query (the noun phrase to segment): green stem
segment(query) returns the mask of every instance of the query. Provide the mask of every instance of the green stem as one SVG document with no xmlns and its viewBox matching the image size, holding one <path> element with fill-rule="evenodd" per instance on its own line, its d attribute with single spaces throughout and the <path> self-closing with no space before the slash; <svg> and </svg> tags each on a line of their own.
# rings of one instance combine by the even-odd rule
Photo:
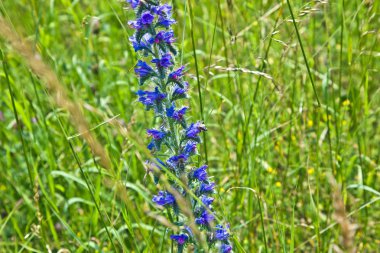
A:
<svg viewBox="0 0 380 253">
<path fill-rule="evenodd" d="M 292 18 L 293 24 L 295 28 L 297 36 L 301 49 L 304 60 L 307 70 L 309 78 L 311 82 L 314 93 L 317 101 L 318 107 L 320 107 L 320 102 L 317 93 L 315 85 L 310 69 L 306 55 L 304 49 L 300 35 L 296 23 L 291 6 L 289 0 L 287 0 L 288 7 Z"/>
<path fill-rule="evenodd" d="M 22 132 L 21 123 L 19 119 L 18 114 L 15 103 L 14 95 L 10 84 L 10 81 L 8 73 L 8 67 L 6 55 L 1 51 L 0 50 L 0 55 L 2 59 L 3 63 L 3 68 L 5 75 L 9 92 L 10 94 L 13 110 L 16 121 L 18 131 L 19 135 L 22 145 L 24 155 L 29 177 L 29 179 L 32 190 L 34 186 L 33 181 L 33 177 L 32 168 L 30 163 L 28 157 L 25 140 L 24 140 Z"/>
</svg>

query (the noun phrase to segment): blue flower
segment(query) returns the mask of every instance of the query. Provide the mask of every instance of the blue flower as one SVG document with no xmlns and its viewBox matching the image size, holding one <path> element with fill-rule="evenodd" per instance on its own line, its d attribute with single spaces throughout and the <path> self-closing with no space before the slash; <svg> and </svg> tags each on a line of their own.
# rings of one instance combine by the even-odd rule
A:
<svg viewBox="0 0 380 253">
<path fill-rule="evenodd" d="M 175 168 L 179 166 L 180 165 L 181 165 L 185 164 L 188 158 L 185 154 L 179 154 L 181 155 L 177 155 L 170 157 L 167 161 L 168 164 Z"/>
<path fill-rule="evenodd" d="M 188 236 L 185 234 L 181 234 L 177 235 L 171 235 L 170 238 L 175 241 L 180 245 L 181 245 L 185 244 L 188 240 Z"/>
<path fill-rule="evenodd" d="M 157 14 L 159 18 L 158 19 L 157 25 L 162 26 L 166 28 L 168 28 L 172 25 L 176 23 L 176 21 L 175 20 L 171 18 L 171 12 L 172 8 L 170 5 L 166 4 L 164 4 L 164 5 L 156 7 L 153 7 L 152 10 L 155 14 Z"/>
<path fill-rule="evenodd" d="M 160 150 L 163 139 L 166 135 L 166 133 L 165 132 L 154 129 L 148 129 L 147 132 L 148 136 L 152 137 L 153 138 L 152 140 L 147 147 L 148 149 L 153 151 L 154 148 L 159 151 Z"/>
<path fill-rule="evenodd" d="M 222 244 L 220 247 L 220 251 L 218 252 L 223 253 L 228 253 L 232 251 L 232 246 L 228 244 Z"/>
<path fill-rule="evenodd" d="M 164 5 L 152 7 L 152 11 L 156 14 L 161 17 L 167 17 L 171 16 L 172 6 L 171 6 L 167 4 L 162 4 Z"/>
<path fill-rule="evenodd" d="M 132 5 L 130 6 L 134 9 L 138 7 L 137 6 L 140 4 L 140 0 L 126 0 L 127 2 L 128 3 Z"/>
<path fill-rule="evenodd" d="M 154 16 L 148 11 L 146 11 L 141 14 L 140 18 L 134 21 L 129 21 L 128 23 L 131 28 L 138 30 L 146 30 L 152 24 L 154 20 Z"/>
<path fill-rule="evenodd" d="M 174 71 L 170 73 L 168 77 L 168 81 L 177 82 L 181 79 L 180 78 L 184 75 L 185 66 L 183 66 Z"/>
<path fill-rule="evenodd" d="M 137 40 L 135 35 L 131 36 L 130 39 L 129 39 L 132 44 L 133 48 L 134 48 L 135 52 L 137 52 L 141 50 L 149 50 L 147 51 L 151 52 L 151 46 L 149 41 L 151 40 L 149 34 L 145 34 L 140 41 L 139 43 Z"/>
<path fill-rule="evenodd" d="M 138 30 L 142 29 L 143 28 L 142 24 L 138 21 L 129 21 L 128 24 L 131 28 Z"/>
<path fill-rule="evenodd" d="M 163 17 L 159 17 L 157 24 L 158 25 L 162 26 L 166 28 L 168 28 L 172 25 L 176 23 L 176 21 L 174 19 L 170 18 Z"/>
<path fill-rule="evenodd" d="M 201 215 L 201 216 L 195 219 L 195 222 L 200 225 L 207 225 L 215 219 L 214 215 L 209 213 L 207 210 L 204 210 Z"/>
<path fill-rule="evenodd" d="M 171 54 L 169 53 L 165 54 L 164 54 L 161 59 L 153 59 L 151 62 L 156 64 L 158 68 L 159 67 L 162 67 L 167 68 L 173 65 L 172 58 Z"/>
<path fill-rule="evenodd" d="M 186 131 L 186 135 L 188 138 L 197 139 L 200 132 L 205 131 L 207 131 L 207 129 L 205 125 L 201 122 L 197 121 L 199 122 L 193 123 L 188 127 Z"/>
<path fill-rule="evenodd" d="M 175 33 L 171 30 L 167 31 L 161 31 L 157 33 L 155 37 L 150 40 L 151 43 L 155 43 L 158 44 L 164 42 L 168 44 L 175 42 L 174 34 Z"/>
<path fill-rule="evenodd" d="M 188 141 L 185 146 L 183 150 L 184 154 L 187 154 L 185 155 L 190 156 L 196 153 L 197 147 L 197 143 L 193 141 Z"/>
<path fill-rule="evenodd" d="M 154 16 L 148 11 L 146 11 L 142 13 L 140 19 L 138 20 L 142 23 L 141 24 L 145 25 L 149 25 L 153 22 L 154 18 Z"/>
<path fill-rule="evenodd" d="M 164 99 L 166 98 L 166 94 L 162 93 L 160 93 L 158 87 L 157 88 L 156 86 L 155 91 L 147 91 L 139 90 L 137 93 L 138 97 L 139 95 L 139 100 L 140 102 L 148 107 L 148 109 L 153 106 L 160 102 Z"/>
<path fill-rule="evenodd" d="M 230 235 L 226 229 L 224 229 L 222 225 L 217 225 L 216 228 L 215 233 L 215 237 L 216 239 L 221 241 L 228 240 L 228 239 L 230 236 Z"/>
<path fill-rule="evenodd" d="M 204 165 L 200 167 L 193 172 L 193 177 L 199 180 L 200 181 L 205 181 L 209 178 L 208 177 L 206 170 L 209 167 L 206 165 Z"/>
<path fill-rule="evenodd" d="M 155 195 L 152 199 L 152 201 L 158 205 L 163 206 L 167 205 L 171 205 L 171 204 L 175 203 L 175 199 L 173 195 L 168 192 L 160 191 L 159 191 L 158 195 Z"/>
<path fill-rule="evenodd" d="M 200 199 L 201 199 L 202 203 L 207 207 L 208 207 L 213 203 L 214 199 L 214 198 L 206 196 L 207 195 L 202 195 Z"/>
<path fill-rule="evenodd" d="M 186 112 L 188 109 L 188 107 L 183 107 L 179 110 L 176 111 L 174 105 L 173 105 L 169 108 L 168 108 L 166 112 L 168 117 L 171 118 L 172 118 L 177 121 L 182 121 Z"/>
<path fill-rule="evenodd" d="M 135 73 L 140 77 L 146 77 L 151 76 L 155 74 L 155 72 L 146 62 L 139 60 L 135 69 Z"/>
<path fill-rule="evenodd" d="M 155 146 L 154 142 L 152 141 L 148 144 L 147 148 L 150 150 L 154 150 L 153 149 Z"/>
<path fill-rule="evenodd" d="M 210 183 L 206 183 L 202 182 L 199 188 L 199 192 L 200 194 L 207 193 L 205 194 L 210 193 L 214 191 L 215 184 L 214 182 Z"/>
<path fill-rule="evenodd" d="M 164 138 L 166 135 L 166 133 L 165 132 L 154 129 L 148 129 L 147 132 L 148 136 L 152 136 L 151 137 L 156 140 L 160 140 Z"/>
<path fill-rule="evenodd" d="M 186 98 L 187 96 L 188 86 L 189 88 L 188 82 L 184 82 L 183 85 L 183 87 L 179 86 L 178 84 L 174 86 L 172 94 L 172 101 L 183 98 Z"/>
</svg>

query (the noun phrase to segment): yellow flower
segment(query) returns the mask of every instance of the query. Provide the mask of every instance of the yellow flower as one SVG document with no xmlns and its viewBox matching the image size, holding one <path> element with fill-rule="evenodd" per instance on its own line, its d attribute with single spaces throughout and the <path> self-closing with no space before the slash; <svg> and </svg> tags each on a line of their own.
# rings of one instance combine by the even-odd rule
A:
<svg viewBox="0 0 380 253">
<path fill-rule="evenodd" d="M 343 103 L 342 103 L 344 107 L 348 107 L 350 104 L 350 100 L 349 99 L 345 99 L 347 100 L 343 101 Z"/>
<path fill-rule="evenodd" d="M 5 185 L 1 184 L 0 185 L 0 191 L 6 191 L 7 189 L 7 187 Z"/>
<path fill-rule="evenodd" d="M 315 172 L 314 168 L 308 168 L 307 173 L 310 175 L 314 174 L 314 170 Z"/>
<path fill-rule="evenodd" d="M 275 170 L 271 167 L 268 167 L 267 169 L 268 173 L 272 174 L 274 171 Z"/>
<path fill-rule="evenodd" d="M 323 121 L 327 122 L 327 120 L 331 121 L 332 120 L 332 116 L 329 114 L 324 113 L 322 116 L 323 120 Z"/>
<path fill-rule="evenodd" d="M 275 184 L 276 187 L 281 187 L 282 186 L 281 182 L 277 181 Z"/>
<path fill-rule="evenodd" d="M 313 127 L 314 122 L 312 121 L 314 120 L 308 120 L 307 124 L 309 128 L 310 127 Z"/>
</svg>

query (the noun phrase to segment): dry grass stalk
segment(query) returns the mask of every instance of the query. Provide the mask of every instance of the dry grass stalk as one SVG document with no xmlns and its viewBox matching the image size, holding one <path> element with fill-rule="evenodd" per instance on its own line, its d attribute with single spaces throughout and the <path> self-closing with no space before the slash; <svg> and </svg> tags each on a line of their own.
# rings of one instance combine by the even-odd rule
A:
<svg viewBox="0 0 380 253">
<path fill-rule="evenodd" d="M 89 130 L 89 126 L 81 110 L 78 111 L 79 105 L 69 99 L 66 91 L 60 83 L 59 79 L 49 66 L 44 63 L 41 56 L 37 53 L 35 53 L 31 45 L 27 41 L 22 38 L 15 32 L 13 30 L 3 17 L 0 17 L 0 34 L 13 48 L 17 52 L 24 58 L 25 62 L 28 66 L 38 77 L 42 79 L 48 90 L 53 97 L 56 104 L 68 111 L 76 128 L 79 133 L 83 133 L 82 136 L 89 145 L 94 154 L 100 158 L 100 163 L 104 168 L 111 169 L 111 162 L 105 150 Z"/>
<path fill-rule="evenodd" d="M 354 244 L 355 233 L 357 228 L 356 224 L 351 223 L 346 212 L 344 204 L 340 187 L 332 176 L 330 176 L 329 180 L 332 187 L 332 194 L 334 211 L 333 218 L 336 222 L 340 225 L 341 231 L 340 243 L 344 250 L 344 252 L 352 253 L 356 253 L 356 248 Z"/>
</svg>

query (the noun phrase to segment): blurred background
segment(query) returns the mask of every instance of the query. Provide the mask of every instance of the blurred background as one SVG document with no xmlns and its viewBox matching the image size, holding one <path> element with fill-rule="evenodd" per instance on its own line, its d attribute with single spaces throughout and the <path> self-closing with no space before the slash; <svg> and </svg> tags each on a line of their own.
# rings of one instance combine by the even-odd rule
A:
<svg viewBox="0 0 380 253">
<path fill-rule="evenodd" d="M 326 1 L 290 1 L 293 17 L 286 1 L 198 0 L 172 0 L 174 15 L 178 22 L 175 28 L 179 53 L 178 63 L 189 64 L 187 78 L 190 84 L 190 118 L 194 121 L 203 118 L 208 128 L 206 138 L 201 146 L 199 160 L 208 161 L 210 174 L 217 183 L 215 209 L 229 223 L 235 245 L 234 252 L 379 252 L 380 238 L 380 146 L 379 1 Z M 108 152 L 113 171 L 105 170 L 78 131 L 78 122 L 70 118 L 70 112 L 55 102 L 56 98 L 22 55 L 9 44 L 6 34 L 0 34 L 1 61 L 0 72 L 0 252 L 171 252 L 170 232 L 154 216 L 163 214 L 150 200 L 157 189 L 150 177 L 145 175 L 144 161 L 148 159 L 145 129 L 155 124 L 152 114 L 136 101 L 135 92 L 140 88 L 133 70 L 138 58 L 128 40 L 133 32 L 126 23 L 135 16 L 123 0 L 0 0 L 0 16 L 11 25 L 12 29 L 31 44 L 33 49 L 57 76 L 68 95 L 66 99 L 78 103 L 77 110 L 84 114 L 92 133 Z M 298 27 L 298 38 L 293 19 Z M 127 191 L 120 191 L 120 184 Z M 200 87 L 198 92 L 197 71 Z"/>
</svg>

